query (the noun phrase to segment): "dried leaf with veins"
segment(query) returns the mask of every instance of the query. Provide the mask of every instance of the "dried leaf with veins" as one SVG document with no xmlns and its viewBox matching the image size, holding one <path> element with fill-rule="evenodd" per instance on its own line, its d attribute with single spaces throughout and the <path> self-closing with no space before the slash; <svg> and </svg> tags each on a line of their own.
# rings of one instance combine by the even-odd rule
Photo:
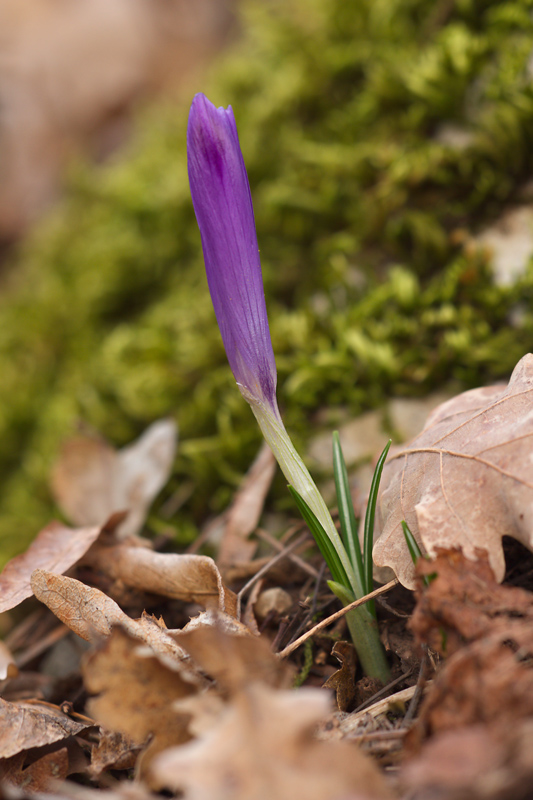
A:
<svg viewBox="0 0 533 800">
<path fill-rule="evenodd" d="M 162 623 L 145 614 L 139 620 L 134 620 L 127 616 L 113 600 L 97 589 L 89 587 L 77 580 L 63 576 L 54 575 L 37 569 L 32 576 L 32 587 L 36 597 L 47 606 L 65 625 L 86 641 L 97 642 L 103 637 L 108 637 L 115 626 L 121 626 L 133 637 L 149 645 L 162 662 L 171 669 L 183 672 L 189 657 Z"/>
<path fill-rule="evenodd" d="M 58 707 L 48 703 L 24 701 L 10 703 L 0 698 L 0 758 L 8 758 L 26 750 L 55 743 L 76 735 L 95 724 L 86 718 L 79 720 L 63 713 Z"/>
<path fill-rule="evenodd" d="M 533 550 L 533 355 L 528 354 L 517 364 L 507 387 L 496 386 L 473 390 L 460 395 L 439 406 L 429 418 L 423 431 L 410 443 L 391 454 L 383 472 L 375 529 L 381 533 L 374 546 L 374 559 L 377 565 L 391 567 L 405 586 L 414 588 L 414 568 L 404 538 L 401 521 L 405 519 L 424 550 L 432 554 L 437 547 L 460 547 L 468 558 L 474 559 L 476 547 L 487 550 L 492 568 L 498 580 L 503 578 L 505 565 L 501 540 L 504 535 L 512 536 Z"/>
<path fill-rule="evenodd" d="M 121 581 L 126 585 L 140 590 L 199 604 L 207 608 L 216 608 L 233 616 L 236 611 L 236 595 L 224 585 L 219 570 L 212 558 L 206 556 L 181 554 L 162 554 L 140 547 L 135 547 L 124 543 L 114 546 L 97 545 L 88 553 L 85 562 L 101 570 L 113 578 Z"/>
<path fill-rule="evenodd" d="M 25 552 L 9 561 L 0 575 L 0 613 L 13 608 L 32 595 L 31 580 L 32 574 L 37 568 L 60 574 L 66 571 L 79 561 L 104 532 L 112 532 L 123 519 L 123 515 L 115 514 L 105 524 L 95 527 L 72 529 L 57 521 L 51 523 L 43 529 Z"/>
<path fill-rule="evenodd" d="M 102 439 L 94 436 L 79 436 L 66 442 L 52 475 L 52 489 L 58 503 L 68 518 L 79 525 L 100 525 L 114 512 L 128 510 L 128 516 L 119 528 L 121 537 L 137 534 L 141 529 L 152 501 L 167 482 L 175 455 L 177 434 L 177 429 L 173 420 L 165 419 L 152 424 L 137 441 L 118 452 Z"/>
</svg>

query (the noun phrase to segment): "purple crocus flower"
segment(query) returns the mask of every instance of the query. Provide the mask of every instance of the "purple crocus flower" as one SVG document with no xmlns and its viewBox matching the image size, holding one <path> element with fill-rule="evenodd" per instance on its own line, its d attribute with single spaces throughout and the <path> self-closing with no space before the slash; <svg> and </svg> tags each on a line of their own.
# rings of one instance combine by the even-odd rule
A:
<svg viewBox="0 0 533 800">
<path fill-rule="evenodd" d="M 325 503 L 300 456 L 296 451 L 284 426 L 278 409 L 276 395 L 276 370 L 267 317 L 251 194 L 232 109 L 217 108 L 202 94 L 196 94 L 191 107 L 187 134 L 188 168 L 192 199 L 200 231 L 210 293 L 229 362 L 241 392 L 250 405 L 264 436 L 288 481 L 306 502 L 320 522 L 338 553 L 348 575 L 353 575 L 353 570 Z"/>
<path fill-rule="evenodd" d="M 230 366 L 241 391 L 249 402 L 268 403 L 277 415 L 276 388 L 276 368 L 269 330 L 252 202 L 247 174 L 240 146 L 232 108 L 217 108 L 202 94 L 196 94 L 190 110 L 187 135 L 188 170 L 192 199 L 200 231 L 209 289 Z"/>
</svg>

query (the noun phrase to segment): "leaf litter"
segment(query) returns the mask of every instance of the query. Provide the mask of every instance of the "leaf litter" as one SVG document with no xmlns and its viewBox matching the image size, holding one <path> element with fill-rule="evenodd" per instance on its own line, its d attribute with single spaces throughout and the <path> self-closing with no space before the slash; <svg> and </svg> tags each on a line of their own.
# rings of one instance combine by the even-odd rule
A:
<svg viewBox="0 0 533 800">
<path fill-rule="evenodd" d="M 505 562 L 501 540 L 504 535 L 513 537 L 533 550 L 533 460 L 531 456 L 533 437 L 533 354 L 523 357 L 514 369 L 507 388 L 500 385 L 471 390 L 445 402 L 431 414 L 423 431 L 410 443 L 391 453 L 383 472 L 376 524 L 379 537 L 374 546 L 374 559 L 377 565 L 391 567 L 405 586 L 414 589 L 415 582 L 413 565 L 400 523 L 405 520 L 422 547 L 432 555 L 438 547 L 461 547 L 467 557 L 474 559 L 476 548 L 487 550 L 492 568 L 499 582 L 504 578 Z"/>
<path fill-rule="evenodd" d="M 134 485 L 127 457 L 122 477 L 109 449 L 89 464 L 90 481 L 81 469 L 81 488 L 67 478 L 76 528 L 53 522 L 0 576 L 0 596 L 8 626 L 0 685 L 0 787 L 14 787 L 28 799 L 44 792 L 53 797 L 148 800 L 161 791 L 190 800 L 259 800 L 300 796 L 315 800 L 370 800 L 374 798 L 480 798 L 526 797 L 533 788 L 533 772 L 528 755 L 533 741 L 533 638 L 533 600 L 527 589 L 501 584 L 501 566 L 486 543 L 502 545 L 492 530 L 483 539 L 483 516 L 474 539 L 443 541 L 415 524 L 421 509 L 401 506 L 432 558 L 420 561 L 415 572 L 408 564 L 395 565 L 402 580 L 415 588 L 415 596 L 392 581 L 378 613 L 393 672 L 391 685 L 379 690 L 363 677 L 347 642 L 345 623 L 325 585 L 319 557 L 306 540 L 294 550 L 257 528 L 272 475 L 271 458 L 262 451 L 223 521 L 217 561 L 203 555 L 158 552 L 141 534 L 143 522 L 162 475 L 146 479 L 150 455 L 139 469 L 141 492 L 122 493 L 136 509 L 133 526 L 123 528 L 133 509 L 97 495 L 113 474 L 117 485 Z M 512 399 L 528 383 L 532 360 L 520 361 L 507 390 L 497 387 L 461 395 L 435 411 L 426 427 L 431 457 L 440 436 L 449 452 L 460 452 L 450 428 L 460 430 L 467 457 L 449 456 L 462 464 L 454 481 L 462 483 L 462 501 L 450 491 L 450 472 L 445 472 L 446 499 L 468 519 L 465 466 L 503 475 L 499 500 L 513 520 L 528 495 L 509 489 L 523 473 L 524 450 L 519 442 L 527 442 L 530 407 Z M 419 498 L 439 500 L 433 466 L 413 467 L 420 441 L 390 460 L 388 497 L 403 459 L 405 483 L 415 486 L 413 473 L 419 475 Z M 79 637 L 86 641 L 68 670 L 47 666 L 58 661 L 60 648 Z M 100 516 L 82 515 L 78 501 L 87 491 Z M 477 473 L 472 479 L 479 492 L 494 492 L 495 483 Z M 252 578 L 253 585 L 242 619 L 237 614 L 239 597 Z M 256 620 L 253 609 L 261 597 L 283 598 L 283 603 L 268 603 Z M 508 526 L 504 531 L 529 544 L 525 530 Z M 336 689 L 339 711 L 324 683 Z M 499 468 L 487 468 L 487 449 Z M 530 586 L 531 569 L 521 577 Z M 106 465 L 98 478 L 96 462 Z"/>
</svg>

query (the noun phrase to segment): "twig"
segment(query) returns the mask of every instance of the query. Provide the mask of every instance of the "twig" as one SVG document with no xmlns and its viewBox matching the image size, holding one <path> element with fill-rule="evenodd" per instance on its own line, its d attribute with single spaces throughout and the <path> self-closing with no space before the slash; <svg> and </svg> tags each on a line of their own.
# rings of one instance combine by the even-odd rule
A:
<svg viewBox="0 0 533 800">
<path fill-rule="evenodd" d="M 308 534 L 306 533 L 289 545 L 288 545 L 259 570 L 240 590 L 237 596 L 237 606 L 236 613 L 237 619 L 240 619 L 241 611 L 241 604 L 243 595 L 265 574 L 277 563 L 286 557 L 291 552 L 302 544 L 308 538 Z"/>
<path fill-rule="evenodd" d="M 394 687 L 409 677 L 412 673 L 412 669 L 410 669 L 389 683 L 371 697 L 359 705 L 352 713 L 355 714 L 375 704 L 380 698 Z"/>
<path fill-rule="evenodd" d="M 428 662 L 428 656 L 427 645 L 423 645 L 423 654 L 420 665 L 420 670 L 414 694 L 404 718 L 403 722 L 406 726 L 413 719 L 423 694 L 426 683 L 426 678 Z"/>
<path fill-rule="evenodd" d="M 346 606 L 320 622 L 277 654 L 279 658 L 284 658 L 289 655 L 309 638 L 314 635 L 340 618 L 351 610 L 360 606 L 380 595 L 385 593 L 398 584 L 398 580 L 394 579 L 390 582 Z"/>
<path fill-rule="evenodd" d="M 284 545 L 267 531 L 258 527 L 254 533 L 274 548 L 280 552 L 284 550 Z M 291 561 L 297 565 L 304 571 L 311 576 L 315 578 L 318 576 L 318 571 L 313 567 L 298 556 L 292 553 L 288 555 L 288 556 Z"/>
</svg>

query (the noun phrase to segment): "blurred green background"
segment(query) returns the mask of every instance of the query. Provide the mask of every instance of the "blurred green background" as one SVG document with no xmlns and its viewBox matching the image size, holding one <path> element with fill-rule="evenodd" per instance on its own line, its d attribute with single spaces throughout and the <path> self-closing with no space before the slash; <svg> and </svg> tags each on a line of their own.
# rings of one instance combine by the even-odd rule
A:
<svg viewBox="0 0 533 800">
<path fill-rule="evenodd" d="M 421 395 L 444 384 L 458 390 L 505 377 L 533 342 L 533 271 L 526 265 L 517 280 L 502 286 L 494 282 L 490 256 L 475 237 L 510 208 L 533 202 L 533 2 L 467 0 L 258 0 L 241 4 L 241 40 L 215 62 L 209 78 L 196 87 L 218 105 L 233 105 L 253 194 L 274 349 L 278 362 L 280 402 L 287 426 L 303 450 L 311 433 L 342 415 L 354 416 L 397 395 Z M 190 541 L 206 517 L 225 508 L 261 443 L 257 427 L 231 376 L 212 311 L 186 176 L 185 136 L 189 98 L 146 110 L 138 120 L 134 142 L 107 166 L 75 163 L 64 200 L 15 251 L 4 274 L 0 310 L 0 560 L 22 550 L 56 511 L 48 487 L 49 472 L 61 442 L 83 421 L 119 446 L 129 442 L 157 417 L 172 415 L 180 425 L 180 447 L 172 478 L 158 505 L 182 486 L 185 501 L 172 520 L 160 520 L 156 504 L 148 524 L 153 531 L 172 529 L 178 542 Z M 272 498 L 286 496 L 281 479 Z"/>
</svg>

